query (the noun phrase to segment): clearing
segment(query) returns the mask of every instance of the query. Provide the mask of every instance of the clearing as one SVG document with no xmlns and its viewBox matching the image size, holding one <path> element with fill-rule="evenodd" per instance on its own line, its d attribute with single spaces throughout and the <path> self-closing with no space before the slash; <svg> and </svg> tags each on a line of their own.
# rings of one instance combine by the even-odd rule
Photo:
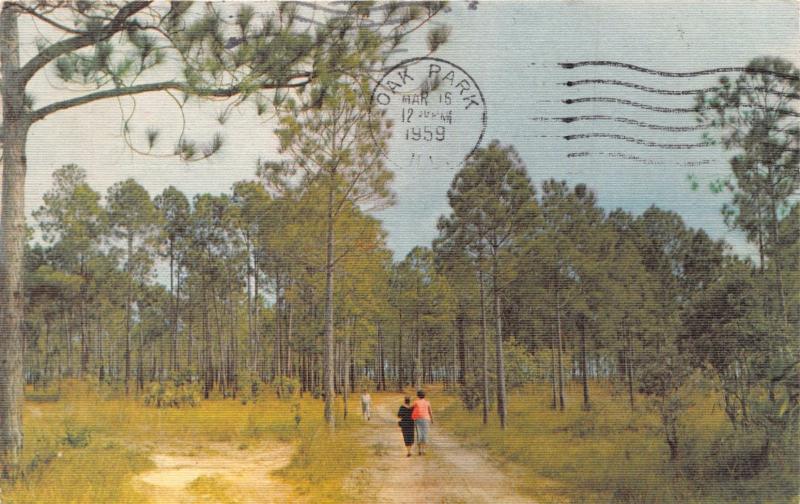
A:
<svg viewBox="0 0 800 504">
<path fill-rule="evenodd" d="M 230 445 L 214 445 L 198 453 L 182 453 L 178 451 L 151 455 L 156 468 L 136 476 L 136 484 L 154 503 L 173 504 L 217 503 L 232 504 L 290 503 L 291 487 L 269 476 L 271 472 L 288 464 L 293 448 L 289 445 L 265 447 L 251 450 L 240 450 Z"/>
</svg>

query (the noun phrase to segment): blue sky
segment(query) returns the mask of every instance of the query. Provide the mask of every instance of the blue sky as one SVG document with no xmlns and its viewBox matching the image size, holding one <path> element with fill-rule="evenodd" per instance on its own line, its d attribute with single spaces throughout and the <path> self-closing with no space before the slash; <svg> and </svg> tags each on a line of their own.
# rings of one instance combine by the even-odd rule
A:
<svg viewBox="0 0 800 504">
<path fill-rule="evenodd" d="M 653 204 L 679 212 L 691 227 L 704 227 L 715 238 L 725 237 L 739 253 L 751 253 L 740 235 L 726 229 L 719 210 L 727 195 L 712 195 L 706 188 L 708 182 L 727 173 L 728 156 L 718 147 L 678 150 L 656 148 L 607 137 L 566 140 L 562 136 L 598 133 L 638 138 L 645 142 L 690 144 L 700 142 L 701 131 L 668 133 L 611 121 L 581 121 L 569 123 L 531 119 L 584 115 L 604 115 L 669 126 L 692 126 L 695 117 L 687 113 L 660 113 L 612 101 L 565 104 L 562 100 L 596 97 L 633 101 L 657 108 L 691 108 L 693 98 L 688 95 L 661 95 L 621 86 L 590 84 L 569 87 L 560 83 L 572 80 L 618 80 L 658 89 L 687 90 L 713 85 L 720 74 L 688 78 L 662 77 L 615 67 L 593 66 L 565 70 L 558 63 L 591 60 L 611 60 L 664 71 L 685 72 L 724 66 L 743 66 L 753 57 L 765 55 L 781 56 L 798 64 L 798 3 L 791 1 L 724 1 L 618 2 L 569 1 L 481 2 L 473 11 L 463 2 L 452 2 L 452 11 L 439 19 L 452 28 L 450 41 L 436 54 L 464 68 L 480 86 L 487 102 L 488 120 L 485 142 L 494 139 L 517 147 L 535 184 L 552 177 L 573 183 L 584 182 L 598 193 L 600 204 L 608 210 L 619 207 L 638 213 Z M 189 165 L 171 157 L 155 158 L 136 155 L 122 141 L 120 111 L 132 111 L 132 101 L 99 103 L 54 115 L 33 128 L 29 145 L 29 171 L 26 196 L 29 212 L 41 204 L 41 196 L 50 186 L 50 173 L 64 163 L 77 163 L 88 171 L 90 183 L 100 192 L 116 181 L 133 175 L 153 194 L 172 184 L 188 194 L 228 191 L 234 181 L 252 177 L 257 157 L 277 158 L 274 123 L 257 118 L 248 110 L 236 110 L 223 128 L 214 118 L 224 104 L 187 108 L 187 132 L 195 138 L 208 139 L 220 129 L 228 140 L 221 153 L 210 160 Z M 399 259 L 415 245 L 427 245 L 436 234 L 435 219 L 447 210 L 446 191 L 455 172 L 451 169 L 397 169 L 395 185 L 399 204 L 378 214 L 389 231 L 388 243 Z M 137 99 L 133 124 L 134 138 L 155 123 L 165 132 L 165 151 L 169 151 L 182 121 L 169 97 L 153 95 Z M 31 87 L 38 104 L 70 92 L 54 91 L 43 76 Z M 567 158 L 569 152 L 615 152 L 650 160 L 655 164 L 598 155 Z M 398 59 L 423 55 L 423 44 L 411 43 Z M 691 173 L 701 184 L 700 190 L 692 192 L 687 177 Z M 34 25 L 21 26 L 30 41 L 37 35 Z M 23 45 L 23 58 L 32 56 L 35 47 Z"/>
</svg>

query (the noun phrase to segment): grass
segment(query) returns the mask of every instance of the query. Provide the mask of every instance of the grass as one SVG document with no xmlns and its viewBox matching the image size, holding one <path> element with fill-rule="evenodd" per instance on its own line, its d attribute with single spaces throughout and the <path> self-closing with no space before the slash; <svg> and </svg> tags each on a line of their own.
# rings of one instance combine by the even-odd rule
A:
<svg viewBox="0 0 800 504">
<path fill-rule="evenodd" d="M 309 422 L 303 421 L 299 429 L 299 440 L 290 464 L 285 468 L 275 473 L 292 484 L 299 496 L 310 502 L 325 504 L 343 502 L 352 502 L 361 491 L 357 486 L 358 479 L 351 478 L 354 470 L 363 465 L 369 455 L 368 450 L 357 440 L 357 431 L 362 421 L 354 414 L 346 422 L 339 416 L 335 430 L 331 430 L 321 422 L 322 416 L 321 404 L 303 416 L 303 418 L 309 417 L 315 420 Z M 350 402 L 350 411 L 354 413 L 357 400 Z"/>
<path fill-rule="evenodd" d="M 26 401 L 24 409 L 25 443 L 21 464 L 22 474 L 13 482 L 0 482 L 3 502 L 15 504 L 40 503 L 143 503 L 147 500 L 131 483 L 134 475 L 152 468 L 148 454 L 170 447 L 200 453 L 212 444 L 229 444 L 232 450 L 244 450 L 274 442 L 296 444 L 296 452 L 289 466 L 278 474 L 294 487 L 298 495 L 312 502 L 334 502 L 347 499 L 348 492 L 340 489 L 350 470 L 363 460 L 357 444 L 352 442 L 355 420 L 337 427 L 335 434 L 322 425 L 322 402 L 309 397 L 280 400 L 269 394 L 246 404 L 235 400 L 210 399 L 193 408 L 157 408 L 145 406 L 141 398 L 132 393 L 128 398 L 119 389 L 76 381 L 63 383 L 58 399 Z M 201 478 L 189 488 L 203 502 L 237 502 L 226 495 L 224 482 Z M 354 401 L 350 411 L 357 411 Z"/>
<path fill-rule="evenodd" d="M 670 463 L 658 417 L 644 406 L 644 398 L 639 398 L 638 410 L 631 412 L 625 397 L 614 396 L 610 387 L 598 385 L 592 386 L 592 411 L 581 411 L 580 389 L 569 388 L 566 412 L 550 410 L 549 386 L 530 386 L 510 396 L 508 429 L 501 431 L 494 411 L 487 427 L 482 426 L 480 411 L 466 412 L 456 398 L 451 398 L 437 418 L 468 445 L 484 449 L 500 460 L 519 464 L 525 471 L 518 479 L 521 490 L 542 499 L 543 478 L 553 482 L 553 490 L 569 502 L 610 502 L 659 504 L 796 502 L 797 486 L 790 481 L 791 475 L 767 472 L 750 480 L 726 480 L 707 477 L 706 465 L 715 462 L 709 457 L 714 440 L 729 432 L 729 426 L 714 397 L 709 394 L 697 395 L 685 418 L 681 434 L 683 455 L 677 463 Z"/>
<path fill-rule="evenodd" d="M 226 504 L 238 504 L 239 501 L 229 495 L 230 484 L 220 478 L 214 477 L 201 476 L 192 481 L 189 485 L 190 492 L 196 496 L 199 502 L 203 503 Z"/>
</svg>

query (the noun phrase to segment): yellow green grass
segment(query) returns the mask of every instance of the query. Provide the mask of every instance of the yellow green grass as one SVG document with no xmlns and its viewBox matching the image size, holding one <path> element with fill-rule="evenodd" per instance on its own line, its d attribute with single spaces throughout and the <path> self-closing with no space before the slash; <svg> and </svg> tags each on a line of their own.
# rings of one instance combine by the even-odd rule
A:
<svg viewBox="0 0 800 504">
<path fill-rule="evenodd" d="M 144 405 L 143 399 L 132 393 L 127 399 L 121 390 L 74 381 L 62 385 L 60 394 L 44 401 L 26 401 L 24 410 L 25 444 L 19 477 L 13 482 L 0 482 L 3 503 L 144 503 L 146 499 L 131 482 L 134 475 L 153 467 L 147 454 L 166 449 L 201 452 L 212 443 L 230 444 L 233 449 L 255 449 L 271 442 L 292 443 L 296 449 L 290 465 L 278 474 L 295 488 L 298 495 L 310 502 L 333 502 L 347 499 L 347 492 L 341 489 L 343 480 L 361 459 L 358 445 L 351 442 L 353 429 L 339 418 L 339 425 L 333 434 L 325 427 L 322 418 L 322 402 L 309 397 L 280 400 L 268 392 L 255 401 L 213 399 L 201 402 L 197 407 L 159 409 Z M 215 502 L 224 502 L 225 489 L 215 481 L 196 481 L 190 490 L 199 496 L 208 494 Z M 353 418 L 349 423 L 354 424 L 361 421 Z M 354 401 L 350 411 L 357 410 Z"/>
<path fill-rule="evenodd" d="M 484 449 L 501 461 L 512 462 L 524 469 L 518 480 L 521 490 L 543 501 L 646 503 L 763 503 L 796 502 L 796 485 L 790 473 L 768 470 L 750 481 L 707 477 L 715 472 L 712 444 L 731 429 L 713 393 L 707 391 L 696 393 L 682 423 L 681 460 L 671 463 L 657 414 L 646 407 L 645 398 L 639 397 L 636 410 L 631 412 L 625 395 L 614 395 L 610 386 L 592 384 L 592 411 L 581 410 L 581 390 L 577 387 L 569 387 L 566 412 L 558 412 L 550 408 L 550 388 L 546 385 L 530 387 L 511 395 L 509 409 L 509 425 L 505 431 L 501 430 L 495 412 L 491 414 L 489 426 L 482 426 L 481 411 L 466 412 L 456 397 L 450 397 L 438 419 L 468 445 Z M 543 492 L 543 478 L 554 481 L 556 487 Z M 560 494 L 561 498 L 554 498 L 551 493 Z"/>
</svg>

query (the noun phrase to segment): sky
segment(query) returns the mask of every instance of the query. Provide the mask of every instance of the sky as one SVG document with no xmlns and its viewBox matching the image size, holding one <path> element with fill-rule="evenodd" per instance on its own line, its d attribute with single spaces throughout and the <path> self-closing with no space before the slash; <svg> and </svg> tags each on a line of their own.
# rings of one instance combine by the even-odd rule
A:
<svg viewBox="0 0 800 504">
<path fill-rule="evenodd" d="M 693 106 L 693 95 L 673 93 L 712 86 L 723 73 L 709 73 L 697 76 L 665 76 L 616 65 L 599 64 L 565 68 L 559 63 L 611 61 L 664 72 L 693 72 L 722 67 L 740 67 L 756 56 L 781 56 L 800 66 L 798 2 L 791 1 L 588 1 L 479 2 L 475 10 L 462 1 L 450 2 L 451 11 L 437 20 L 451 28 L 450 40 L 435 55 L 461 67 L 481 89 L 486 104 L 487 120 L 483 145 L 494 139 L 517 148 L 535 185 L 549 178 L 585 183 L 597 193 L 599 204 L 609 211 L 619 207 L 638 214 L 653 204 L 680 213 L 690 227 L 703 227 L 713 238 L 725 238 L 739 255 L 753 254 L 740 233 L 727 229 L 719 210 L 730 195 L 713 195 L 707 188 L 708 183 L 729 173 L 726 153 L 718 146 L 685 148 L 700 143 L 702 131 L 666 131 L 640 126 L 644 124 L 686 129 L 696 124 L 694 114 L 679 111 Z M 256 117 L 251 108 L 234 109 L 223 126 L 215 119 L 226 103 L 191 104 L 182 117 L 170 96 L 152 94 L 132 100 L 102 102 L 55 114 L 34 126 L 29 139 L 26 203 L 29 214 L 39 206 L 51 183 L 51 173 L 63 164 L 75 163 L 86 169 L 90 185 L 102 193 L 114 182 L 134 176 L 153 196 L 171 184 L 188 194 L 228 192 L 235 181 L 253 178 L 257 159 L 279 159 L 272 120 Z M 428 245 L 436 235 L 435 221 L 448 210 L 446 192 L 457 168 L 395 166 L 396 205 L 377 214 L 388 231 L 388 244 L 399 260 L 415 245 Z M 209 160 L 189 164 L 169 155 L 185 120 L 186 135 L 202 142 L 220 131 L 226 139 L 223 149 Z M 142 148 L 145 128 L 157 126 L 163 135 L 155 150 L 165 156 L 141 156 L 123 141 L 121 116 L 131 114 L 131 137 Z M 30 89 L 38 105 L 73 95 L 50 72 L 34 80 Z M 34 39 L 46 30 L 40 25 L 23 24 L 23 60 L 35 54 Z M 422 40 L 412 40 L 397 59 L 425 56 Z M 562 122 L 558 118 L 578 116 L 621 118 L 626 121 L 603 119 Z M 692 192 L 687 176 L 693 176 L 701 186 Z M 391 149 L 407 148 L 399 139 L 391 142 Z M 567 86 L 566 82 L 593 81 Z"/>
</svg>

